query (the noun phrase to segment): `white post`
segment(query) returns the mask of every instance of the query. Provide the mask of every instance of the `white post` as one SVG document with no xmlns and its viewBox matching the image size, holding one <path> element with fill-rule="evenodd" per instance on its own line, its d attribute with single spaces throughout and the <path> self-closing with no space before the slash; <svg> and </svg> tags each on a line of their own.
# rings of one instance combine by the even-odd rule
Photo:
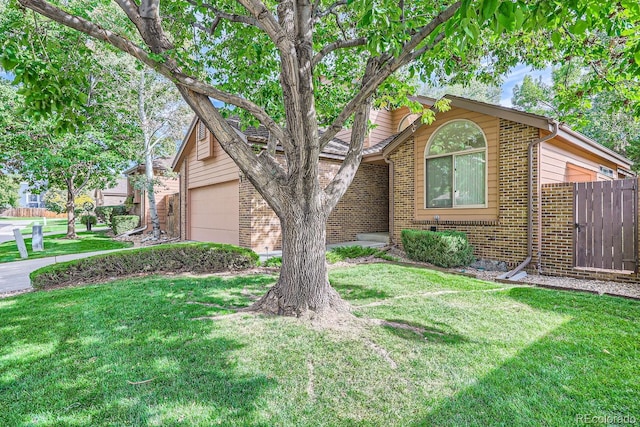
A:
<svg viewBox="0 0 640 427">
<path fill-rule="evenodd" d="M 25 259 L 28 258 L 28 255 L 25 243 L 22 235 L 19 228 L 14 228 L 13 231 L 18 249 L 20 254 L 21 258 Z"/>
</svg>

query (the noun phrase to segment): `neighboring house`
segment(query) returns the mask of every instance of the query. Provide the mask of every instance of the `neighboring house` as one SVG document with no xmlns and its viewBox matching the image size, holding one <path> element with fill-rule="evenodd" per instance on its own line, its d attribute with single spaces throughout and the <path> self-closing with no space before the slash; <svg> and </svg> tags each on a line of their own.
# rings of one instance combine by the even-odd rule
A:
<svg viewBox="0 0 640 427">
<path fill-rule="evenodd" d="M 103 190 L 97 189 L 92 192 L 92 196 L 96 202 L 96 206 L 109 206 L 122 205 L 124 204 L 128 194 L 128 181 L 127 177 L 123 176 L 118 178 L 114 186 Z"/>
<path fill-rule="evenodd" d="M 154 160 L 153 164 L 155 179 L 158 181 L 154 187 L 155 201 L 160 223 L 160 227 L 162 231 L 167 231 L 167 197 L 179 191 L 179 182 L 177 177 L 171 176 L 170 171 L 171 159 L 162 158 Z M 153 227 L 151 221 L 148 199 L 145 190 L 137 189 L 134 183 L 137 176 L 145 176 L 145 164 L 139 164 L 125 171 L 124 174 L 127 178 L 127 194 L 131 199 L 133 205 L 132 214 L 141 216 L 141 226 L 146 226 L 148 231 L 151 231 Z"/>
<path fill-rule="evenodd" d="M 28 183 L 22 182 L 21 181 L 19 189 L 19 202 L 18 207 L 27 208 L 45 208 L 44 197 L 44 192 L 37 194 L 33 193 Z"/>
<path fill-rule="evenodd" d="M 392 243 L 400 244 L 401 229 L 459 230 L 467 233 L 478 257 L 504 261 L 513 267 L 527 257 L 529 238 L 538 246 L 541 223 L 538 204 L 542 184 L 618 179 L 633 176 L 631 161 L 549 118 L 453 96 L 447 96 L 451 101 L 451 110 L 437 114 L 433 124 L 424 124 L 406 109 L 373 111 L 370 118 L 376 126 L 367 137 L 362 164 L 351 186 L 330 217 L 327 228 L 327 244 L 353 240 L 358 232 L 389 232 Z M 180 173 L 181 203 L 181 238 L 190 240 L 215 241 L 237 244 L 262 252 L 280 248 L 280 228 L 278 219 L 205 127 L 195 118 L 173 164 L 174 170 Z M 320 168 L 323 180 L 328 180 L 335 174 L 346 151 L 350 132 L 346 130 L 338 134 L 322 155 Z M 245 132 L 248 142 L 256 145 L 265 144 L 268 136 L 264 129 L 248 128 Z M 528 232 L 528 198 L 533 200 L 531 237 Z M 430 108 L 434 102 L 432 98 L 416 97 L 418 101 Z M 528 149 L 531 144 L 533 152 L 530 175 L 528 163 Z M 534 249 L 533 267 L 537 262 L 538 249 Z M 532 187 L 528 189 L 530 176 Z"/>
</svg>

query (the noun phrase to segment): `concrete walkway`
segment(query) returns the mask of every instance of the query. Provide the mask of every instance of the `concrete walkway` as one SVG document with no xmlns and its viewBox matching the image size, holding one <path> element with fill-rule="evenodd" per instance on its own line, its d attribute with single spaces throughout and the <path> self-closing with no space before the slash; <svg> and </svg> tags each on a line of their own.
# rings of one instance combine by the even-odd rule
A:
<svg viewBox="0 0 640 427">
<path fill-rule="evenodd" d="M 26 226 L 32 223 L 32 221 L 8 221 L 2 220 L 4 221 L 0 221 L 0 243 L 8 241 L 12 241 L 16 239 L 13 233 L 14 228 L 22 229 Z"/>
<path fill-rule="evenodd" d="M 31 289 L 29 274 L 33 271 L 42 267 L 60 262 L 68 261 L 117 251 L 128 250 L 129 248 L 118 249 L 66 255 L 29 260 L 16 261 L 5 263 L 0 263 L 0 294 L 15 291 Z"/>
</svg>

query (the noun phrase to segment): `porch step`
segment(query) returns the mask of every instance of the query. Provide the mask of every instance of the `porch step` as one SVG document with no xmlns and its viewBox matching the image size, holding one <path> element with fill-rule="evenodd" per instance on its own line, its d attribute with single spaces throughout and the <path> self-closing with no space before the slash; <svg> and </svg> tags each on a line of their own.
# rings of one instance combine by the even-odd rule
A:
<svg viewBox="0 0 640 427">
<path fill-rule="evenodd" d="M 379 242 L 385 245 L 389 244 L 389 232 L 376 232 L 374 233 L 361 233 L 356 235 L 356 240 L 358 241 L 375 242 Z"/>
</svg>

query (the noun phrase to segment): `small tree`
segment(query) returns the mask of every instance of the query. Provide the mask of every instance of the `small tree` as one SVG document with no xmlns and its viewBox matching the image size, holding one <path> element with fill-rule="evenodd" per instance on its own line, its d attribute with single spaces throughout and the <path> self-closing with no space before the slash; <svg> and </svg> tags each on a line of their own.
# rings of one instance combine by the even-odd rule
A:
<svg viewBox="0 0 640 427">
<path fill-rule="evenodd" d="M 12 175 L 5 175 L 0 172 L 0 210 L 6 208 L 17 207 L 19 201 L 18 199 L 19 183 L 16 177 Z"/>
</svg>

